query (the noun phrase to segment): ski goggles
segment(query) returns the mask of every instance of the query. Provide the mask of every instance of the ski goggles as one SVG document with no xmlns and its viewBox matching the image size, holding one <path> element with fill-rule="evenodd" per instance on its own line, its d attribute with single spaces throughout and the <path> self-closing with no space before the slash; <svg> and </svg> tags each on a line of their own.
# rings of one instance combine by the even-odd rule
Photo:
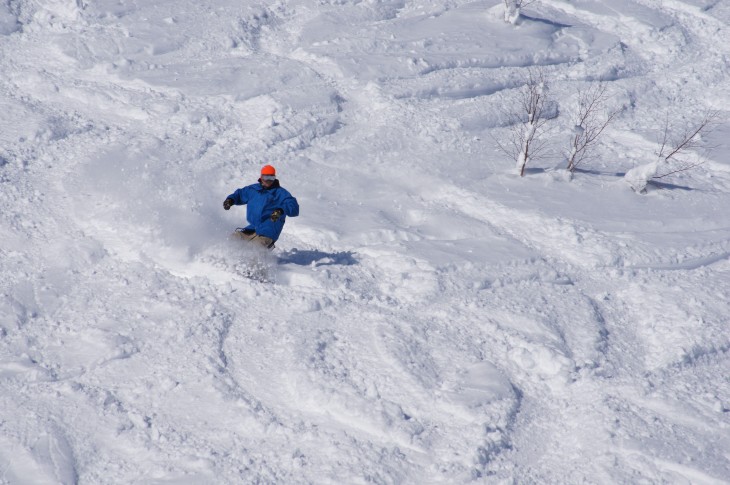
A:
<svg viewBox="0 0 730 485">
<path fill-rule="evenodd" d="M 276 180 L 276 176 L 272 175 L 262 175 L 261 178 L 262 181 L 272 181 Z"/>
</svg>

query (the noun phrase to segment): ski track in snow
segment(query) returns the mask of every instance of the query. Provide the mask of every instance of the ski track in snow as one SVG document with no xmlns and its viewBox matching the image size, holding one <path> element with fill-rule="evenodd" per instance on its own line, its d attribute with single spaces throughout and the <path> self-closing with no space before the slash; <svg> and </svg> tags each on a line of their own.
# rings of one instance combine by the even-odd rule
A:
<svg viewBox="0 0 730 485">
<path fill-rule="evenodd" d="M 726 483 L 730 474 L 730 407 L 728 307 L 730 296 L 729 160 L 723 143 L 707 163 L 639 196 L 617 176 L 655 156 L 658 124 L 667 115 L 692 121 L 710 107 L 723 113 L 711 142 L 727 134 L 729 9 L 721 2 L 632 0 L 613 2 L 537 2 L 515 26 L 502 22 L 502 2 L 449 1 L 315 2 L 169 2 L 25 0 L 0 5 L 0 141 L 0 483 L 683 483 Z M 577 87 L 605 78 L 622 113 L 585 171 L 570 178 L 547 161 L 534 161 L 522 180 L 489 140 L 506 129 L 498 111 L 537 65 L 554 79 L 551 89 L 566 112 Z M 272 162 L 302 206 L 301 217 L 290 219 L 273 255 L 248 251 L 227 238 L 243 218 L 243 210 L 223 212 L 219 204 L 231 190 L 252 182 L 261 164 Z M 553 133 L 554 142 L 572 131 L 565 120 Z"/>
</svg>

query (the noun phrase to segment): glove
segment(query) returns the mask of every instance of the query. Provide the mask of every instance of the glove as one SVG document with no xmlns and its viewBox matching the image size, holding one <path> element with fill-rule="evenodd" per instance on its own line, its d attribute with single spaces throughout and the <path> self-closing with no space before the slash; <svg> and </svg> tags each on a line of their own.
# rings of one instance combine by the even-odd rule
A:
<svg viewBox="0 0 730 485">
<path fill-rule="evenodd" d="M 281 209 L 276 209 L 272 212 L 271 216 L 271 220 L 274 222 L 276 222 L 283 214 L 283 210 Z"/>
<path fill-rule="evenodd" d="M 229 210 L 234 203 L 233 199 L 229 198 L 226 198 L 223 204 L 223 208 L 226 210 Z"/>
</svg>

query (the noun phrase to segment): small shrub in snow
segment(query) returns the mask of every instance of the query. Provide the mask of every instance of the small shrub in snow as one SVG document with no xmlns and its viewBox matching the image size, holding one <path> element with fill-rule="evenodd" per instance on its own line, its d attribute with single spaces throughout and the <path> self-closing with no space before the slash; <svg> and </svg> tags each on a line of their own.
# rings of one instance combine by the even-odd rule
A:
<svg viewBox="0 0 730 485">
<path fill-rule="evenodd" d="M 556 104 L 550 99 L 548 85 L 543 71 L 539 69 L 529 69 L 528 78 L 519 92 L 516 103 L 504 113 L 510 126 L 510 135 L 506 142 L 495 139 L 499 149 L 515 162 L 520 176 L 524 176 L 526 167 L 530 161 L 538 158 L 544 151 L 546 143 L 542 136 L 545 130 L 545 126 L 551 117 L 555 118 Z"/>
<path fill-rule="evenodd" d="M 662 178 L 670 175 L 688 170 L 698 166 L 707 161 L 701 154 L 697 155 L 697 151 L 705 151 L 709 148 L 702 142 L 702 135 L 711 130 L 718 120 L 719 116 L 719 112 L 715 111 L 707 111 L 699 121 L 686 128 L 678 137 L 675 137 L 673 142 L 669 142 L 669 123 L 667 118 L 665 126 L 661 148 L 659 154 L 659 159 L 666 165 L 674 165 L 661 175 L 655 175 L 655 178 Z M 689 152 L 695 152 L 695 159 L 691 161 L 683 157 Z"/>
<path fill-rule="evenodd" d="M 640 193 L 645 192 L 647 184 L 652 180 L 660 179 L 696 168 L 706 162 L 706 157 L 700 152 L 705 152 L 710 149 L 702 140 L 702 135 L 710 131 L 719 119 L 719 112 L 710 110 L 705 112 L 698 121 L 689 125 L 676 136 L 672 136 L 668 115 L 665 122 L 661 146 L 656 160 L 650 163 L 636 167 L 628 171 L 624 178 L 634 190 Z M 692 159 L 685 158 L 691 153 Z"/>
<path fill-rule="evenodd" d="M 567 163 L 567 170 L 573 173 L 579 165 L 587 159 L 591 151 L 597 143 L 600 136 L 621 110 L 617 109 L 606 113 L 606 103 L 609 97 L 607 93 L 607 85 L 600 83 L 591 86 L 585 90 L 578 90 L 578 103 L 573 134 L 569 151 L 566 157 Z"/>
</svg>

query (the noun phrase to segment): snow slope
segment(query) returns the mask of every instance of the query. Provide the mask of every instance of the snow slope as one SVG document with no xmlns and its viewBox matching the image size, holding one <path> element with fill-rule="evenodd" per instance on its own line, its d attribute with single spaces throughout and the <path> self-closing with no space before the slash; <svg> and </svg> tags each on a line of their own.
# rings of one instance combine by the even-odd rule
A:
<svg viewBox="0 0 730 485">
<path fill-rule="evenodd" d="M 11 0 L 0 7 L 0 484 L 192 483 L 730 483 L 730 159 L 726 141 L 730 135 L 730 3 L 716 0 L 544 0 L 530 5 L 515 24 L 504 22 L 502 0 L 300 0 L 256 1 Z M 282 185 L 299 198 L 301 216 L 290 218 L 273 254 L 257 254 L 226 238 L 245 219 L 242 207 L 223 212 L 222 200 L 235 189 L 253 182 L 264 163 L 276 165 Z M 545 158 L 531 161 L 525 178 L 494 144 L 511 131 L 503 114 L 535 67 L 544 70 L 556 106 Z M 576 93 L 604 79 L 611 95 L 607 109 L 621 110 L 589 161 L 571 178 L 562 159 L 573 131 Z M 625 175 L 673 167 L 654 166 L 665 129 L 675 138 L 710 110 L 720 111 L 717 125 L 701 141 L 712 149 L 703 165 L 651 182 L 643 195 L 633 191 Z"/>
</svg>

